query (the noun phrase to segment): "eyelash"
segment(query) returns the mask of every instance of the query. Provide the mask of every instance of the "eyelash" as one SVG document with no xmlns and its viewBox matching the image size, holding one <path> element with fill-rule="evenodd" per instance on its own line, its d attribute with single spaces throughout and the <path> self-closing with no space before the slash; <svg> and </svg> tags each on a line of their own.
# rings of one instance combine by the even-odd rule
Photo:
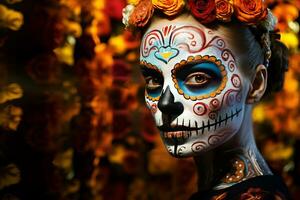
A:
<svg viewBox="0 0 300 200">
<path fill-rule="evenodd" d="M 145 77 L 146 84 L 146 88 L 150 90 L 154 90 L 160 88 L 158 87 L 162 87 L 161 86 L 160 82 L 158 78 L 153 78 L 152 76 L 149 76 Z M 149 84 L 152 80 L 153 81 L 152 85 L 153 85 L 155 86 L 151 86 L 151 84 Z"/>
<path fill-rule="evenodd" d="M 202 72 L 196 72 L 189 74 L 185 79 L 185 81 L 184 81 L 186 85 L 190 87 L 197 86 L 201 86 L 205 84 L 212 78 L 209 74 Z M 206 79 L 204 80 L 200 80 L 202 81 L 201 83 L 196 81 L 197 76 L 201 76 L 202 79 Z M 191 80 L 192 78 L 196 78 L 195 79 L 194 83 L 189 83 L 189 81 L 193 82 Z"/>
<path fill-rule="evenodd" d="M 145 86 L 146 93 L 149 99 L 150 98 L 152 100 L 157 100 L 156 98 L 159 96 L 162 89 L 163 81 L 164 80 L 161 72 L 157 70 L 151 66 L 151 68 L 147 67 L 143 67 L 142 70 L 142 74 L 144 78 L 146 83 Z"/>
</svg>

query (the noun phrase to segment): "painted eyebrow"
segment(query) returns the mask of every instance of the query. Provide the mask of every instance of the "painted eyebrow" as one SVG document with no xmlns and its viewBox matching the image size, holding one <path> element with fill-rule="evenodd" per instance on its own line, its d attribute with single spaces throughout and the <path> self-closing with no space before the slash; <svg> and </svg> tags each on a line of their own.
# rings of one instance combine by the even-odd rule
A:
<svg viewBox="0 0 300 200">
<path fill-rule="evenodd" d="M 213 62 L 212 62 L 204 60 L 194 60 L 190 61 L 186 60 L 182 60 L 187 63 L 183 64 L 181 64 L 180 67 L 179 67 L 176 69 L 174 70 L 179 70 L 183 68 L 190 67 L 192 67 L 199 64 L 206 63 L 215 63 Z M 175 66 L 178 64 L 176 64 L 172 67 L 175 68 Z"/>
<path fill-rule="evenodd" d="M 220 69 L 220 65 L 221 66 L 225 67 L 224 66 L 221 60 L 217 58 L 213 55 L 207 55 L 201 56 L 202 55 L 198 55 L 194 56 L 191 56 L 186 59 L 187 60 L 182 60 L 174 65 L 172 70 L 173 72 L 181 69 L 194 66 L 199 64 L 206 63 L 210 63 L 215 65 L 219 67 Z"/>
<path fill-rule="evenodd" d="M 186 61 L 186 63 L 182 65 L 181 66 L 181 67 L 185 67 L 192 66 L 206 62 L 208 61 L 202 60 L 194 60 L 192 61 Z"/>
<path fill-rule="evenodd" d="M 162 71 L 155 65 L 150 64 L 152 63 L 148 63 L 144 61 L 141 61 L 139 65 L 141 70 L 145 69 L 148 70 L 153 70 L 161 74 L 162 74 Z"/>
</svg>

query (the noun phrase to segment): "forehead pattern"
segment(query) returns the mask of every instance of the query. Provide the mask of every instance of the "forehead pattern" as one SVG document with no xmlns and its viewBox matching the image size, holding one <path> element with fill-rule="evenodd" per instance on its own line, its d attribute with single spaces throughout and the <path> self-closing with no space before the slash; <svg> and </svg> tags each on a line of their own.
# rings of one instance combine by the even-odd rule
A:
<svg viewBox="0 0 300 200">
<path fill-rule="evenodd" d="M 163 26 L 161 29 L 154 29 L 145 34 L 143 38 L 140 51 L 141 53 L 141 59 L 145 59 L 151 55 L 158 60 L 159 60 L 166 64 L 174 58 L 180 53 L 179 50 L 182 50 L 188 53 L 193 54 L 198 53 L 210 47 L 219 50 L 221 58 L 226 62 L 229 58 L 229 57 L 233 56 L 230 50 L 226 48 L 224 39 L 217 35 L 210 29 L 189 25 L 184 25 L 178 27 L 174 25 Z"/>
</svg>

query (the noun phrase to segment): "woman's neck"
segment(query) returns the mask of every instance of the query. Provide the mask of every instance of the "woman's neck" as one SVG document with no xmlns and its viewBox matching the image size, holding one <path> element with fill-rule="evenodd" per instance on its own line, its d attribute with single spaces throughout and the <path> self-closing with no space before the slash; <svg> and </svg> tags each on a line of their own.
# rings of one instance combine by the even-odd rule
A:
<svg viewBox="0 0 300 200">
<path fill-rule="evenodd" d="M 257 148 L 255 142 L 253 135 L 253 131 L 252 124 L 251 115 L 247 115 L 249 116 L 245 116 L 243 125 L 239 131 L 225 144 L 220 147 L 209 152 L 204 153 L 201 155 L 194 157 L 196 164 L 198 172 L 198 185 L 199 191 L 207 190 L 212 188 L 216 190 L 219 189 L 226 188 L 235 184 L 257 176 L 273 174 L 269 168 Z"/>
</svg>

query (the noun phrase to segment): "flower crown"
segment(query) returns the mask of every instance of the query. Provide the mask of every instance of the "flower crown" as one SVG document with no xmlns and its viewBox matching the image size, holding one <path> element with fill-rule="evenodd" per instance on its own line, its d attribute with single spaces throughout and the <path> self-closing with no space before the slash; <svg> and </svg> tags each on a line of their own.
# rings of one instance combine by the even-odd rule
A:
<svg viewBox="0 0 300 200">
<path fill-rule="evenodd" d="M 167 17 L 171 18 L 177 15 L 186 8 L 200 23 L 207 24 L 218 20 L 222 22 L 230 22 L 234 17 L 242 23 L 257 29 L 261 31 L 260 39 L 260 43 L 264 49 L 265 65 L 268 66 L 271 55 L 271 42 L 269 33 L 274 31 L 277 20 L 270 10 L 265 6 L 264 0 L 137 0 L 137 4 L 128 4 L 123 10 L 123 18 L 122 22 L 125 24 L 126 28 L 130 28 L 132 29 L 145 27 L 151 18 L 154 12 L 161 12 Z"/>
<path fill-rule="evenodd" d="M 186 7 L 195 18 L 202 24 L 207 24 L 217 20 L 224 22 L 230 22 L 234 16 L 236 18 L 241 22 L 247 25 L 255 26 L 264 29 L 264 31 L 273 31 L 277 21 L 270 10 L 266 6 L 263 0 L 140 0 L 135 4 L 128 4 L 123 10 L 123 22 L 127 28 L 141 28 L 145 27 L 155 11 L 163 13 L 167 17 L 173 17 L 179 14 Z"/>
</svg>

